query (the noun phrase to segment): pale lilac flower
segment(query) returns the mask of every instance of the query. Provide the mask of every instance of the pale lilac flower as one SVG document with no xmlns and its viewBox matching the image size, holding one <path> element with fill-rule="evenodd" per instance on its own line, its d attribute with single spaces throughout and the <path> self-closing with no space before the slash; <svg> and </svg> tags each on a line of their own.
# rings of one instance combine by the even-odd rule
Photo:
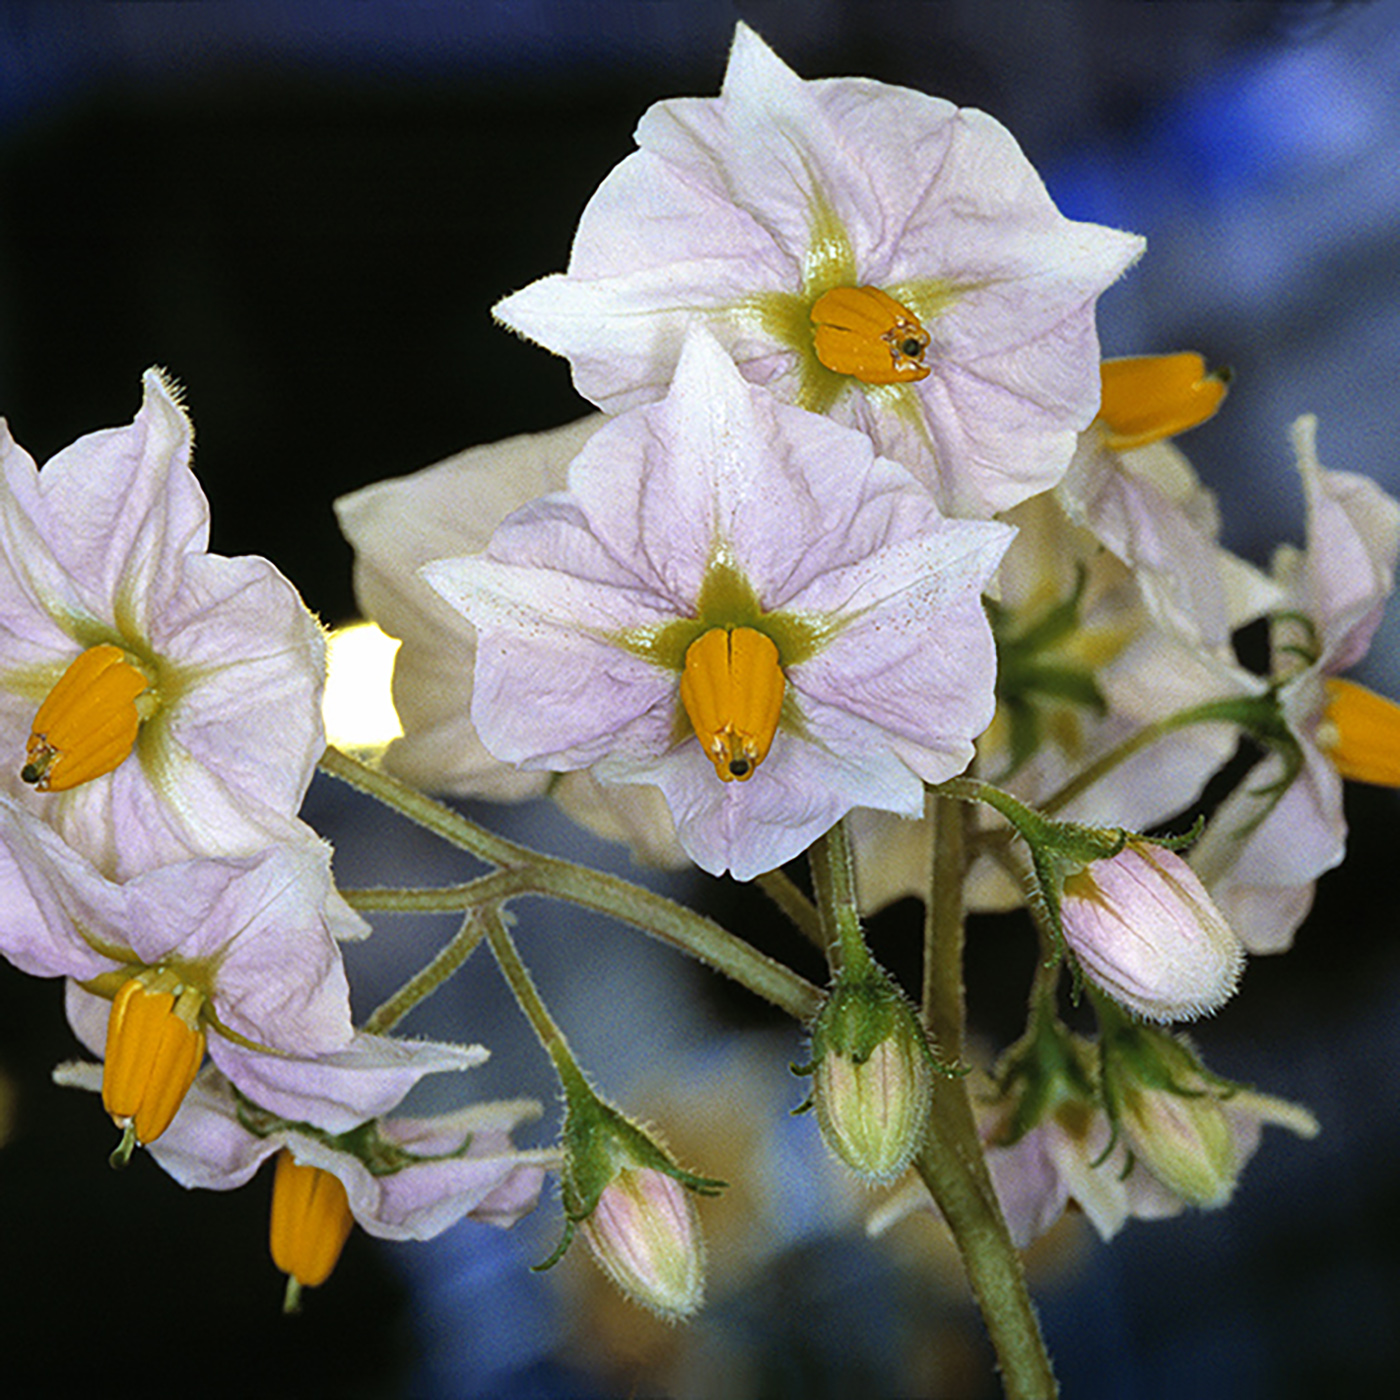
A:
<svg viewBox="0 0 1400 1400">
<path fill-rule="evenodd" d="M 1011 535 L 1001 524 L 946 521 L 903 468 L 875 456 L 867 438 L 785 404 L 746 384 L 711 336 L 693 331 L 665 402 L 617 418 L 590 438 L 569 472 L 569 490 L 536 502 L 506 519 L 485 556 L 431 563 L 422 574 L 479 632 L 472 721 L 491 752 L 524 768 L 561 771 L 590 768 L 602 782 L 660 786 L 688 854 L 705 869 L 746 879 L 796 856 L 856 803 L 911 814 L 922 809 L 924 786 L 960 772 L 993 709 L 994 651 L 979 595 Z M 763 685 L 777 675 L 782 708 L 770 715 L 771 752 L 743 759 L 722 782 L 716 751 L 699 743 L 680 686 L 696 642 L 715 633 L 758 633 L 769 651 Z"/>
<path fill-rule="evenodd" d="M 1191 1018 L 1217 1009 L 1234 991 L 1244 963 L 1244 948 L 1186 861 L 1168 849 L 1131 837 L 1113 857 L 1092 861 L 1066 878 L 1058 896 L 1059 919 L 1065 942 L 1079 968 L 1092 982 L 1141 1017 L 1158 1022 Z"/>
<path fill-rule="evenodd" d="M 570 359 L 579 392 L 611 413 L 658 399 L 668 390 L 689 324 L 702 320 L 752 380 L 789 402 L 832 415 L 872 435 L 877 451 L 906 464 L 952 515 L 987 515 L 1054 485 L 1099 403 L 1099 354 L 1094 322 L 1095 299 L 1142 253 L 1142 239 L 1062 217 L 1011 135 L 989 115 L 864 78 L 802 82 L 745 24 L 738 25 L 720 97 L 663 101 L 646 112 L 635 134 L 640 149 L 611 172 L 583 212 L 566 274 L 546 277 L 503 301 L 495 310 L 502 322 Z M 840 314 L 885 318 L 858 341 L 883 369 L 855 370 L 818 348 L 815 323 L 830 292 L 864 301 Z"/>
<path fill-rule="evenodd" d="M 276 841 L 314 840 L 295 816 L 325 742 L 320 712 L 325 652 L 319 628 L 290 584 L 264 559 L 209 554 L 207 502 L 190 469 L 191 427 L 174 391 L 158 370 L 145 374 L 143 407 L 131 425 L 84 436 L 39 469 L 0 423 L 0 728 L 7 755 L 1 787 L 115 880 L 192 855 L 249 855 Z M 108 646 L 123 675 L 146 687 L 133 702 L 140 717 L 134 745 L 114 769 L 63 791 L 51 754 L 25 752 L 42 703 L 80 655 Z M 81 705 L 93 693 L 79 686 Z"/>
<path fill-rule="evenodd" d="M 608 839 L 624 840 L 648 863 L 676 865 L 685 862 L 661 793 L 646 787 L 602 788 L 589 771 L 558 774 L 524 771 L 491 755 L 470 721 L 476 654 L 476 628 L 419 576 L 419 568 L 434 560 L 483 551 L 504 517 L 532 499 L 565 488 L 568 465 L 606 418 L 595 415 L 564 427 L 473 448 L 410 476 L 376 483 L 335 502 L 341 529 L 355 550 L 355 590 L 362 612 L 401 643 L 394 664 L 393 697 L 404 734 L 390 743 L 381 760 L 386 769 L 425 791 L 514 802 L 547 794 L 571 817 Z"/>
<path fill-rule="evenodd" d="M 355 1045 L 343 960 L 325 912 L 330 886 L 327 852 L 309 846 L 273 847 L 253 857 L 206 858 L 159 867 L 119 884 L 107 879 L 49 829 L 0 797 L 0 952 L 20 970 L 35 975 L 68 978 L 68 1012 L 77 1035 L 95 1053 L 109 1053 L 108 1022 L 114 1000 L 135 980 L 152 994 L 172 994 L 174 1012 L 229 1077 L 268 1104 L 299 1079 L 304 1086 Z M 372 1076 L 331 1085 L 317 1120 L 346 1126 L 377 1111 L 387 1091 L 395 1103 L 415 1076 L 415 1065 L 404 1063 L 391 1043 Z M 449 1066 L 485 1058 L 482 1048 L 445 1048 Z"/>
<path fill-rule="evenodd" d="M 1315 879 L 1342 861 L 1346 837 L 1341 778 L 1333 753 L 1339 739 L 1328 681 L 1361 660 L 1368 650 L 1393 586 L 1400 545 L 1400 506 L 1367 477 L 1322 468 L 1316 456 L 1314 418 L 1306 416 L 1294 423 L 1293 439 L 1307 500 L 1307 548 L 1302 552 L 1285 547 L 1276 556 L 1274 573 L 1286 592 L 1285 610 L 1273 625 L 1274 668 L 1282 717 L 1298 746 L 1296 772 L 1287 754 L 1274 751 L 1257 765 L 1218 810 L 1191 856 L 1192 863 L 1251 953 L 1283 951 L 1311 907 Z"/>
<path fill-rule="evenodd" d="M 286 1148 L 298 1162 L 330 1172 L 345 1185 L 354 1219 L 371 1235 L 390 1240 L 429 1239 L 467 1217 L 505 1227 L 535 1207 L 545 1171 L 557 1165 L 557 1153 L 514 1148 L 509 1133 L 539 1117 L 539 1104 L 526 1100 L 476 1105 L 430 1118 L 382 1117 L 337 1134 L 317 1130 L 303 1120 L 285 1121 L 246 1099 L 213 1066 L 204 1069 L 171 1127 L 149 1150 L 160 1166 L 186 1188 L 228 1190 L 243 1186 L 269 1157 Z M 57 1081 L 74 1087 L 97 1088 L 95 1066 L 68 1064 L 54 1072 Z"/>
</svg>

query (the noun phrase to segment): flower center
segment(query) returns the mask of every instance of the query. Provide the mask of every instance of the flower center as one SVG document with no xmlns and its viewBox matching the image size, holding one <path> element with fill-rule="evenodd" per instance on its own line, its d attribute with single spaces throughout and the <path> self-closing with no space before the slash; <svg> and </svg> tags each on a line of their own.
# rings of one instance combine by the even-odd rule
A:
<svg viewBox="0 0 1400 1400">
<path fill-rule="evenodd" d="M 914 313 L 886 293 L 873 286 L 852 287 L 837 287 L 818 298 L 811 308 L 815 354 L 822 365 L 835 372 L 852 376 L 865 383 L 881 385 L 918 382 L 931 373 L 923 358 L 931 338 Z"/>
<path fill-rule="evenodd" d="M 1325 682 L 1329 700 L 1317 739 L 1343 778 L 1389 787 L 1400 787 L 1400 705 L 1349 680 L 1330 678 Z"/>
<path fill-rule="evenodd" d="M 115 996 L 107 1034 L 102 1094 L 104 1106 L 125 1135 L 113 1161 L 124 1164 L 134 1146 L 152 1143 L 166 1130 L 191 1086 L 203 1057 L 206 1037 L 198 1020 L 205 996 L 198 988 L 188 985 L 171 969 L 160 967 L 145 970 L 125 982 Z"/>
<path fill-rule="evenodd" d="M 1098 420 L 1107 447 L 1120 452 L 1171 437 L 1201 424 L 1215 414 L 1225 396 L 1230 376 L 1226 369 L 1207 373 L 1203 357 L 1191 351 L 1169 355 L 1134 357 L 1106 360 L 1101 365 L 1102 395 Z"/>
<path fill-rule="evenodd" d="M 288 1276 L 286 1311 L 295 1311 L 301 1288 L 321 1286 L 333 1271 L 354 1223 L 345 1187 L 336 1175 L 317 1167 L 297 1163 L 285 1148 L 278 1154 L 273 1187 L 270 1228 L 270 1249 L 275 1266 Z"/>
<path fill-rule="evenodd" d="M 774 642 L 762 632 L 744 626 L 732 629 L 717 627 L 709 629 L 687 649 L 679 694 L 698 739 L 723 782 L 746 781 L 769 752 L 781 712 L 786 682 Z"/>
<path fill-rule="evenodd" d="M 136 699 L 149 688 L 149 679 L 133 665 L 122 648 L 105 643 L 86 650 L 73 661 L 38 710 L 28 742 L 21 778 L 41 791 L 64 791 L 115 770 L 133 750 L 142 718 Z"/>
</svg>

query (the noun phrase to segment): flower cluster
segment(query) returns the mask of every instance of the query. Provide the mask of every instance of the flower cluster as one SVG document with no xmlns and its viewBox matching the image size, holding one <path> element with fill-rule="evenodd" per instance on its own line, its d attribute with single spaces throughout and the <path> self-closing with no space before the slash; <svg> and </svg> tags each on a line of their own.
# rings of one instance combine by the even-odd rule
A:
<svg viewBox="0 0 1400 1400">
<path fill-rule="evenodd" d="M 196 1083 L 217 1083 L 223 1105 L 327 1135 L 365 1132 L 425 1074 L 479 1064 L 484 1048 L 396 1040 L 355 1031 L 339 942 L 366 932 L 331 881 L 330 849 L 296 814 L 326 742 L 319 709 L 326 665 L 321 630 L 290 584 L 265 559 L 221 557 L 208 552 L 208 505 L 189 466 L 192 430 L 172 384 L 154 369 L 145 376 L 142 408 L 131 426 L 84 436 L 41 468 L 0 429 L 0 738 L 11 755 L 0 798 L 0 953 L 27 974 L 66 979 L 68 1017 L 79 1039 L 105 1062 L 77 1074 L 94 1088 L 124 1135 L 113 1161 L 124 1162 L 136 1146 L 199 1138 Z M 487 1191 L 497 1218 L 527 1210 L 540 1176 L 504 1147 L 500 1133 Z M 443 1187 L 438 1219 L 477 1209 L 477 1198 Z M 294 1134 L 285 1145 L 299 1162 L 315 1157 Z M 399 1166 L 416 1160 L 411 1135 Z"/>
<path fill-rule="evenodd" d="M 875 1222 L 936 1201 L 960 1237 L 984 1230 L 993 1182 L 1009 1227 L 992 1246 L 1025 1244 L 1076 1202 L 1107 1238 L 1127 1219 L 1223 1205 L 1268 1121 L 1311 1137 L 1312 1115 L 1217 1076 L 1166 1024 L 1214 1012 L 1235 992 L 1247 953 L 1284 949 L 1344 845 L 1342 779 L 1400 784 L 1400 707 L 1342 678 L 1374 636 L 1400 553 L 1400 506 L 1367 480 L 1320 466 L 1310 418 L 1294 427 L 1309 516 L 1307 549 L 1281 551 L 1267 574 L 1222 547 L 1217 507 L 1171 440 L 1220 409 L 1228 378 L 1191 353 L 1100 361 L 1095 301 L 1144 251 L 1140 238 L 1063 218 L 1011 136 L 988 115 L 862 79 L 803 82 L 741 23 L 719 97 L 659 102 L 583 214 L 568 267 L 502 300 L 498 320 L 570 359 L 577 389 L 602 411 L 565 428 L 473 450 L 409 479 L 373 485 L 337 503 L 365 613 L 401 640 L 393 691 L 404 733 L 370 766 L 324 748 L 322 634 L 291 586 L 266 561 L 212 556 L 187 419 L 168 381 L 152 370 L 133 425 L 83 438 L 40 470 L 6 435 L 0 438 L 0 720 L 13 765 L 0 793 L 0 952 L 28 974 L 65 979 L 72 1028 L 102 1063 L 60 1067 L 63 1082 L 100 1090 L 128 1155 L 140 1143 L 182 1184 L 228 1190 L 276 1156 L 271 1244 L 292 1305 L 329 1275 L 354 1224 L 384 1239 L 427 1238 L 466 1216 L 507 1225 L 533 1206 L 547 1169 L 559 1173 L 566 1249 L 577 1232 L 623 1290 L 669 1319 L 693 1313 L 704 1291 L 697 1196 L 719 1191 L 593 1091 L 513 947 L 509 901 L 539 894 L 614 913 L 756 988 L 807 1024 L 816 1121 L 836 1157 L 867 1183 L 918 1171 Z M 396 1039 L 386 1031 L 485 942 L 556 1069 L 566 1109 L 557 1149 L 517 1150 L 510 1138 L 539 1108 L 513 1101 L 419 1119 L 394 1112 L 422 1076 L 479 1064 L 483 1047 Z M 542 796 L 648 859 L 764 885 L 828 958 L 825 992 L 702 917 L 647 892 L 504 840 L 420 791 L 511 800 Z M 450 888 L 336 893 L 327 846 L 297 815 L 317 761 L 494 869 Z M 965 910 L 1026 906 L 1040 939 L 1027 1028 L 975 1109 L 966 1091 L 960 954 Z M 461 915 L 458 937 L 357 1029 L 339 944 L 364 932 L 352 907 Z M 917 1008 L 865 946 L 862 913 L 908 893 L 928 900 L 923 999 Z M 1263 750 L 1257 768 L 1183 836 L 1163 830 L 1197 806 L 1243 736 Z M 1273 656 L 1262 674 L 1241 664 L 1236 632 L 1267 620 Z M 1062 981 L 1098 1024 L 1092 1039 L 1061 1022 Z"/>
<path fill-rule="evenodd" d="M 637 126 L 637 149 L 606 178 L 581 217 L 568 267 L 502 300 L 498 320 L 570 360 L 577 389 L 608 416 L 474 450 L 407 480 L 381 483 L 338 502 L 365 611 L 403 641 L 394 688 L 405 731 L 383 757 L 394 772 L 449 792 L 509 798 L 549 793 L 572 815 L 652 861 L 690 860 L 712 874 L 763 877 L 847 826 L 862 908 L 929 891 L 931 787 L 973 802 L 965 903 L 974 908 L 1031 907 L 1050 967 L 1065 963 L 1108 1015 L 1175 1021 L 1215 1010 L 1236 990 L 1245 954 L 1286 947 L 1319 873 L 1341 857 L 1340 778 L 1393 781 L 1400 746 L 1388 703 L 1334 677 L 1361 656 L 1393 583 L 1398 507 L 1369 482 L 1319 467 L 1306 425 L 1296 435 L 1311 519 L 1307 553 L 1283 552 L 1267 574 L 1222 547 L 1217 506 L 1172 440 L 1220 409 L 1229 380 L 1192 353 L 1099 361 L 1094 302 L 1143 252 L 1139 238 L 1063 218 L 1009 135 L 987 115 L 858 79 L 804 83 L 741 23 L 719 97 L 659 102 Z M 1244 734 L 1267 751 L 1184 859 L 1186 840 L 1145 836 L 1197 804 Z M 1261 676 L 1239 662 L 1235 634 L 1269 618 L 1277 661 Z M 923 1137 L 920 1104 L 899 1146 L 863 1141 L 855 1157 L 901 1169 Z M 868 1049 L 838 1067 L 814 1031 L 814 1082 L 873 1074 Z M 854 1153 L 825 1110 L 822 1126 L 844 1161 Z M 906 1121 L 886 1102 L 860 1121 Z"/>
</svg>

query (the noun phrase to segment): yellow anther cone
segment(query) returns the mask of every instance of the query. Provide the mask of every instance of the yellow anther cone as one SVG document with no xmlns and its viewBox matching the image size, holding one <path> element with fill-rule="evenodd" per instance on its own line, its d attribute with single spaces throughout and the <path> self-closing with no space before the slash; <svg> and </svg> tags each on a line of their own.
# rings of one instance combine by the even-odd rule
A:
<svg viewBox="0 0 1400 1400">
<path fill-rule="evenodd" d="M 1341 775 L 1347 779 L 1383 786 L 1400 787 L 1400 705 L 1351 681 L 1332 677 L 1326 681 L 1329 701 L 1319 739 Z"/>
<path fill-rule="evenodd" d="M 336 1175 L 317 1167 L 297 1163 L 285 1148 L 278 1154 L 273 1189 L 270 1224 L 270 1247 L 274 1264 L 301 1287 L 318 1287 L 334 1270 L 354 1223 L 345 1187 Z"/>
<path fill-rule="evenodd" d="M 1207 373 L 1203 356 L 1191 351 L 1168 355 L 1133 357 L 1105 360 L 1101 366 L 1102 396 L 1098 419 L 1107 446 L 1117 452 L 1173 437 L 1208 420 L 1218 409 L 1226 394 L 1228 376 L 1220 371 Z"/>
<path fill-rule="evenodd" d="M 769 752 L 781 713 L 785 684 L 776 646 L 764 633 L 745 627 L 730 629 L 719 627 L 709 630 L 688 648 L 680 686 L 681 699 L 694 730 L 722 781 L 746 781 Z"/>
<path fill-rule="evenodd" d="M 169 1126 L 194 1080 L 204 1054 L 205 1036 L 196 1019 L 202 998 L 198 992 L 178 985 L 171 976 L 158 974 L 128 979 L 115 997 L 108 1027 L 102 1090 L 104 1106 L 119 1126 L 132 1128 L 136 1141 L 144 1145 L 155 1141 Z"/>
<path fill-rule="evenodd" d="M 33 723 L 21 777 L 42 791 L 64 791 L 115 770 L 132 753 L 141 720 L 135 701 L 148 687 L 148 679 L 130 663 L 120 647 L 104 644 L 87 649 L 73 661 L 42 704 Z"/>
<path fill-rule="evenodd" d="M 810 313 L 814 328 L 814 347 L 818 360 L 830 370 L 876 385 L 918 382 L 930 374 L 924 358 L 930 337 L 915 314 L 878 287 L 839 287 L 822 295 L 813 305 Z"/>
</svg>

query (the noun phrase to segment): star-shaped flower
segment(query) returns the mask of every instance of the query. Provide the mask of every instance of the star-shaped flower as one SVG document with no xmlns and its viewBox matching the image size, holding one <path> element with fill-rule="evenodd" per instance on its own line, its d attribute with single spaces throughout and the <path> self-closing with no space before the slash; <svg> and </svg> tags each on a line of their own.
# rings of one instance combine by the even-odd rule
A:
<svg viewBox="0 0 1400 1400">
<path fill-rule="evenodd" d="M 313 841 L 295 816 L 325 742 L 320 711 L 325 661 L 321 631 L 290 584 L 266 560 L 208 553 L 208 505 L 189 467 L 192 429 L 171 385 L 154 369 L 144 376 L 144 405 L 131 425 L 84 436 L 39 469 L 0 423 L 0 741 L 8 752 L 1 786 L 116 880 L 190 855 L 247 855 L 278 841 Z"/>
<path fill-rule="evenodd" d="M 1011 536 L 1005 525 L 945 520 L 907 471 L 875 455 L 866 437 L 787 405 L 746 383 L 711 336 L 692 331 L 665 402 L 619 417 L 591 437 L 569 472 L 569 490 L 537 501 L 505 520 L 485 556 L 428 564 L 423 575 L 480 633 L 471 718 L 488 750 L 523 767 L 559 771 L 589 768 L 605 783 L 650 783 L 662 788 L 686 850 L 705 869 L 746 879 L 791 859 L 856 804 L 911 814 L 922 809 L 923 785 L 961 772 L 993 708 L 994 650 L 980 594 Z"/>
<path fill-rule="evenodd" d="M 161 866 L 120 883 L 109 880 L 44 825 L 0 797 L 0 900 L 6 912 L 0 931 L 0 953 L 30 975 L 68 978 L 68 1015 L 81 1040 L 107 1060 L 104 1093 L 110 1113 L 143 1144 L 158 1137 L 177 1110 L 206 1050 L 235 1082 L 270 1104 L 293 1083 L 305 1094 L 338 1064 L 332 1057 L 355 1046 L 346 976 L 326 910 L 330 886 L 327 851 L 306 846 L 273 847 L 254 856 L 198 859 Z M 406 1092 L 405 1063 L 391 1050 L 380 1056 L 378 1083 L 363 1077 L 348 1101 L 331 1085 L 318 1120 L 352 1124 L 376 1112 L 386 1091 Z M 486 1051 L 451 1047 L 450 1061 L 478 1062 Z"/>
<path fill-rule="evenodd" d="M 1012 136 L 990 116 L 915 92 L 859 78 L 803 82 L 744 24 L 739 24 L 720 97 L 663 101 L 645 113 L 635 135 L 640 149 L 609 174 L 583 213 L 566 274 L 547 277 L 501 302 L 495 313 L 505 324 L 571 359 L 579 392 L 612 413 L 658 399 L 667 391 L 689 323 L 703 321 L 750 378 L 786 400 L 863 429 L 882 454 L 907 464 L 952 515 L 988 515 L 1054 485 L 1099 404 L 1099 353 L 1094 321 L 1095 299 L 1142 253 L 1142 239 L 1062 217 Z"/>
</svg>

